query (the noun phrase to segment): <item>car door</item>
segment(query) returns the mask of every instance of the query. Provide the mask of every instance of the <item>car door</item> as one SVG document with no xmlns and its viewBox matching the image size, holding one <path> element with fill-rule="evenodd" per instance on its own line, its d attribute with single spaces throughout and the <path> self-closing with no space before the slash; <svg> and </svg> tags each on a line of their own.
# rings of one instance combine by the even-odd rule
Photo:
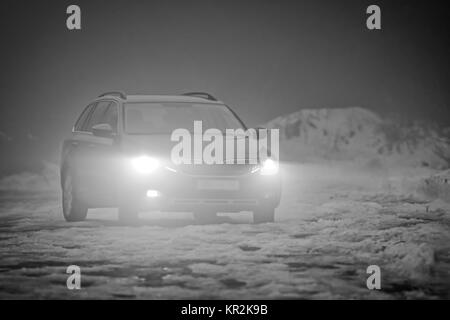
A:
<svg viewBox="0 0 450 320">
<path fill-rule="evenodd" d="M 95 146 L 92 155 L 93 166 L 97 176 L 96 187 L 102 192 L 99 196 L 99 200 L 102 199 L 98 204 L 107 206 L 114 205 L 117 198 L 116 194 L 117 190 L 118 175 L 121 157 L 119 157 L 118 136 L 118 106 L 115 101 L 111 101 L 102 115 L 97 124 L 109 124 L 112 130 L 112 136 L 108 138 L 93 136 Z"/>
<path fill-rule="evenodd" d="M 63 144 L 61 159 L 61 174 L 62 182 L 69 173 L 74 180 L 80 197 L 84 200 L 83 196 L 84 192 L 84 182 L 86 174 L 84 171 L 85 166 L 84 161 L 85 157 L 83 153 L 84 148 L 83 147 L 85 141 L 90 137 L 91 133 L 85 130 L 90 117 L 97 103 L 92 103 L 85 108 L 77 120 L 73 128 L 71 137 L 65 140 Z"/>
<path fill-rule="evenodd" d="M 81 187 L 85 201 L 92 207 L 100 207 L 113 205 L 115 189 L 113 171 L 114 158 L 117 158 L 117 145 L 116 141 L 117 125 L 117 120 L 112 120 L 117 112 L 117 106 L 114 101 L 104 100 L 100 100 L 95 106 L 82 130 L 87 134 L 79 137 L 78 142 L 78 167 L 81 180 Z M 109 123 L 113 129 L 113 133 L 111 137 L 96 136 L 93 132 L 93 126 L 103 123 Z"/>
</svg>

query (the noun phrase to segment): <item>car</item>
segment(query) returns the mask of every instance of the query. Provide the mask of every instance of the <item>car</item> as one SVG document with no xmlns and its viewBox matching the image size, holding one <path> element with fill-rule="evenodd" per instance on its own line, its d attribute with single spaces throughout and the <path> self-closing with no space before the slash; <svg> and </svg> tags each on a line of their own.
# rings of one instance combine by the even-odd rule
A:
<svg viewBox="0 0 450 320">
<path fill-rule="evenodd" d="M 273 222 L 275 210 L 281 200 L 281 176 L 271 159 L 259 160 L 253 164 L 247 159 L 243 162 L 222 164 L 174 163 L 171 159 L 171 152 L 175 143 L 170 135 L 176 128 L 191 128 L 193 121 L 201 120 L 204 127 L 223 129 L 248 129 L 231 108 L 208 93 L 196 92 L 177 95 L 128 95 L 121 91 L 103 93 L 86 106 L 76 121 L 69 137 L 63 141 L 60 170 L 63 214 L 66 221 L 81 221 L 85 219 L 89 208 L 118 208 L 119 219 L 125 222 L 136 221 L 139 212 L 156 210 L 164 212 L 192 212 L 195 218 L 209 221 L 221 212 L 226 213 L 252 211 L 254 223 Z M 266 165 L 274 167 L 264 174 Z"/>
</svg>

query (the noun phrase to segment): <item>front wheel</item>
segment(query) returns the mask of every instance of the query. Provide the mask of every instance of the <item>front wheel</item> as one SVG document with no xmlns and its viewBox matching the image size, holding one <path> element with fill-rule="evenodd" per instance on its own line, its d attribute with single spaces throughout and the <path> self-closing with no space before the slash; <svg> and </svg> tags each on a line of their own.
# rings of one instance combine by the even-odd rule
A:
<svg viewBox="0 0 450 320">
<path fill-rule="evenodd" d="M 263 223 L 274 222 L 274 218 L 275 210 L 274 208 L 261 208 L 254 211 L 253 212 L 253 223 L 257 224 L 259 223 Z"/>
<path fill-rule="evenodd" d="M 81 221 L 86 219 L 88 209 L 86 205 L 83 204 L 78 195 L 76 185 L 73 177 L 71 174 L 67 174 L 63 181 L 62 199 L 63 207 L 63 215 L 66 221 L 72 222 Z"/>
</svg>

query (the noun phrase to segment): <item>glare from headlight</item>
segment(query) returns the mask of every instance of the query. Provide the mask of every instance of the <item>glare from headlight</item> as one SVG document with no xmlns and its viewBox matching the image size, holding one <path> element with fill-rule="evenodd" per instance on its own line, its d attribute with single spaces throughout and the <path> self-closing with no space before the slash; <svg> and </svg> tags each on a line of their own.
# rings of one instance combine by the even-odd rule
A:
<svg viewBox="0 0 450 320">
<path fill-rule="evenodd" d="M 132 159 L 132 164 L 135 170 L 140 173 L 144 174 L 148 174 L 154 172 L 159 166 L 160 165 L 158 160 L 157 159 L 146 156 L 141 156 L 136 158 Z"/>
<path fill-rule="evenodd" d="M 278 162 L 275 161 L 271 159 L 265 159 L 261 167 L 260 174 L 263 175 L 274 175 L 278 173 L 279 167 Z"/>
<path fill-rule="evenodd" d="M 147 190 L 146 194 L 148 198 L 156 198 L 160 196 L 160 192 L 157 190 Z"/>
</svg>

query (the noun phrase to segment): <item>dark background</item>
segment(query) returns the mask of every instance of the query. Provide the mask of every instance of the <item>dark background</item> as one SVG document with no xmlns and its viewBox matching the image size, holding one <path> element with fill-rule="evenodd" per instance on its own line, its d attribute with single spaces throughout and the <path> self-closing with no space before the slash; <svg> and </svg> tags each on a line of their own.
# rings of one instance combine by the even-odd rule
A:
<svg viewBox="0 0 450 320">
<path fill-rule="evenodd" d="M 0 12 L 1 53 L 0 58 L 1 119 L 0 124 L 0 173 L 39 168 L 44 160 L 57 162 L 60 143 L 87 102 L 106 90 L 120 89 L 130 93 L 173 94 L 194 90 L 209 91 L 234 108 L 249 126 L 263 123 L 279 115 L 295 111 L 300 108 L 362 106 L 386 116 L 394 114 L 403 118 L 429 120 L 450 126 L 450 94 L 447 87 L 450 82 L 450 52 L 449 37 L 450 13 L 442 2 L 430 1 L 190 1 L 9 1 L 2 1 Z M 66 29 L 66 7 L 74 3 L 81 7 L 82 30 L 70 31 Z M 366 28 L 366 7 L 374 3 L 381 7 L 382 30 L 371 31 Z"/>
</svg>

